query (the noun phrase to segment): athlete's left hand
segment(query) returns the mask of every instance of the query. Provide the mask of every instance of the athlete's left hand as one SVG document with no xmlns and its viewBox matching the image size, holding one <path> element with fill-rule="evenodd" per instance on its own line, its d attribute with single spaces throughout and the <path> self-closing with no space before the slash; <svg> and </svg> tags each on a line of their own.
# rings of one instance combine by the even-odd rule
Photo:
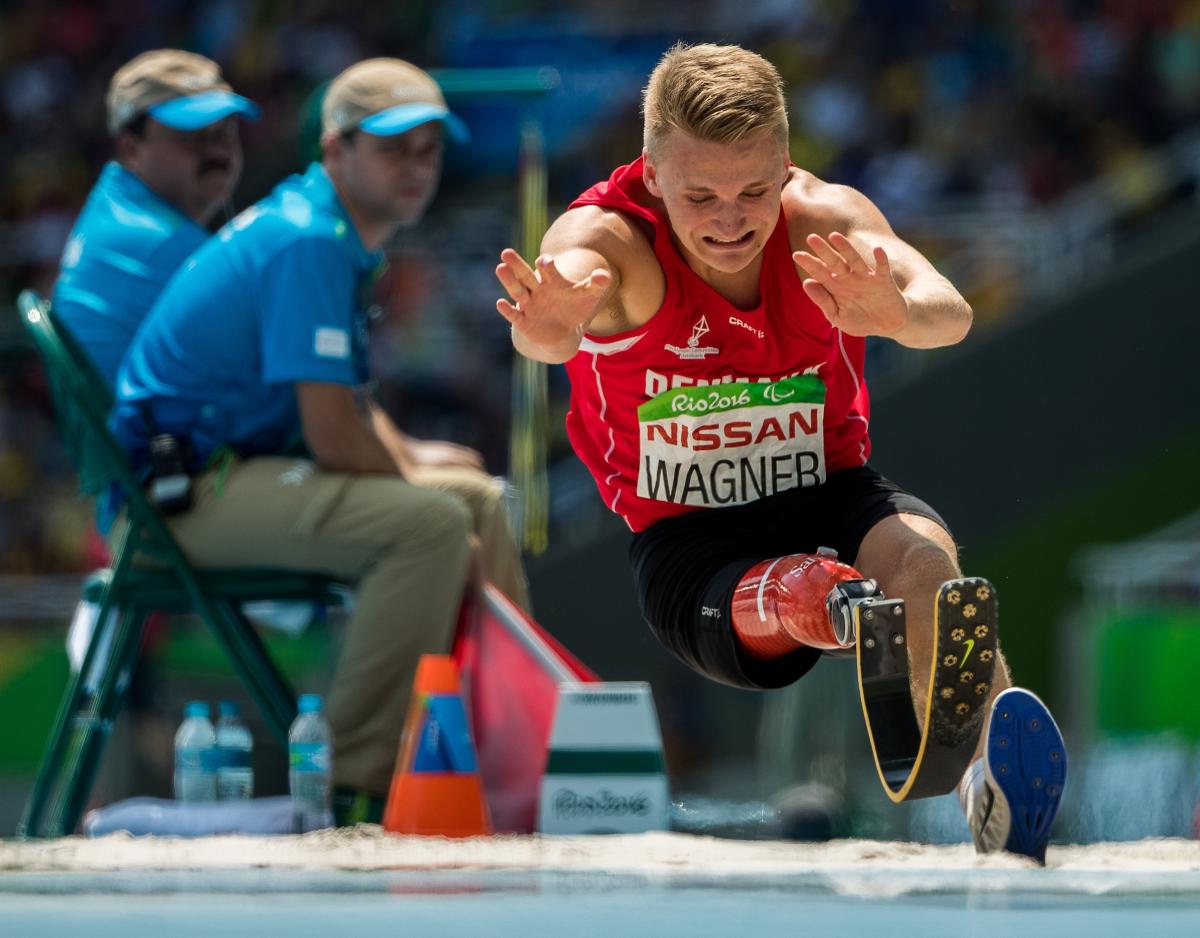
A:
<svg viewBox="0 0 1200 938">
<path fill-rule="evenodd" d="M 484 466 L 483 458 L 478 452 L 468 447 L 445 441 L 420 440 L 409 438 L 407 442 L 408 456 L 414 466 L 421 468 L 461 468 L 482 470 Z"/>
<path fill-rule="evenodd" d="M 812 233 L 805 239 L 810 251 L 795 251 L 792 258 L 805 276 L 803 287 L 834 327 L 849 335 L 858 336 L 876 335 L 893 336 L 909 322 L 908 305 L 894 278 L 886 251 L 877 245 L 873 251 L 873 268 L 845 235 L 835 230 L 827 239 Z"/>
</svg>

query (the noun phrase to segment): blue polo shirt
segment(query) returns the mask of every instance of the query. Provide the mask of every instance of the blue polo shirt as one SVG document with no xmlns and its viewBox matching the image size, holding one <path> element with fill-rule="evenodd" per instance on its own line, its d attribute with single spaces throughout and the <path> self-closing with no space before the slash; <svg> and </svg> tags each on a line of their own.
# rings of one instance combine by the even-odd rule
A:
<svg viewBox="0 0 1200 938">
<path fill-rule="evenodd" d="M 119 372 L 113 427 L 137 467 L 144 467 L 148 426 L 190 440 L 196 468 L 219 447 L 228 446 L 245 457 L 285 453 L 301 431 L 294 383 L 323 382 L 354 386 L 367 381 L 367 293 L 383 254 L 365 250 L 322 165 L 314 163 L 304 175 L 287 178 L 268 196 L 233 219 L 188 260 L 163 290 L 131 345 Z"/>
<path fill-rule="evenodd" d="M 54 289 L 53 304 L 58 320 L 65 324 L 111 386 L 115 383 L 118 366 L 136 331 L 170 277 L 190 255 L 208 239 L 208 232 L 155 194 L 138 177 L 113 161 L 103 169 L 72 230 L 61 260 L 61 272 Z"/>
</svg>

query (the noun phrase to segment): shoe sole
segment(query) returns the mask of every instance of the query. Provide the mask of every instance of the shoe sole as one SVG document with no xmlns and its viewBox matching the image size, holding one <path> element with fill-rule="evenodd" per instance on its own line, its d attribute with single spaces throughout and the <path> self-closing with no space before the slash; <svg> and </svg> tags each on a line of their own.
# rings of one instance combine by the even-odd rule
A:
<svg viewBox="0 0 1200 938">
<path fill-rule="evenodd" d="M 937 658 L 934 663 L 931 692 L 932 698 L 931 716 L 933 736 L 944 748 L 959 748 L 969 743 L 969 750 L 963 754 L 969 763 L 983 728 L 987 700 L 993 685 L 998 648 L 996 591 L 990 582 L 982 578 L 962 578 L 943 583 L 936 600 Z"/>
<path fill-rule="evenodd" d="M 1033 693 L 1020 688 L 1010 688 L 997 695 L 990 713 L 987 729 L 984 766 L 986 779 L 996 796 L 1005 798 L 1010 811 L 1011 825 L 1005 848 L 1009 852 L 1030 857 L 1043 865 L 1051 827 L 1057 813 L 1065 784 L 1067 769 L 1067 752 L 1061 732 L 1045 704 Z"/>
</svg>

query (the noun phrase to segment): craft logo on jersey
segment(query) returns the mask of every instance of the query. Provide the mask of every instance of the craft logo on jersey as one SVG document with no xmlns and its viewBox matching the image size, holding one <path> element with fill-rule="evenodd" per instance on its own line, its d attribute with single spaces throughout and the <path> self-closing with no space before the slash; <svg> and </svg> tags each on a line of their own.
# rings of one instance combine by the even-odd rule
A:
<svg viewBox="0 0 1200 938">
<path fill-rule="evenodd" d="M 765 331 L 756 327 L 736 316 L 731 316 L 728 321 L 730 325 L 743 329 L 751 333 L 761 340 L 765 338 Z"/>
<path fill-rule="evenodd" d="M 685 360 L 703 359 L 705 356 L 719 353 L 719 348 L 711 346 L 701 346 L 700 341 L 703 336 L 711 331 L 704 315 L 692 326 L 692 335 L 687 341 L 686 347 L 680 347 L 667 343 L 664 348 Z"/>
<path fill-rule="evenodd" d="M 825 481 L 824 422 L 826 386 L 817 375 L 799 375 L 764 384 L 737 383 L 667 389 L 638 408 L 640 447 L 637 493 L 639 497 L 695 507 L 713 507 L 742 504 L 792 489 L 819 485 Z"/>
</svg>

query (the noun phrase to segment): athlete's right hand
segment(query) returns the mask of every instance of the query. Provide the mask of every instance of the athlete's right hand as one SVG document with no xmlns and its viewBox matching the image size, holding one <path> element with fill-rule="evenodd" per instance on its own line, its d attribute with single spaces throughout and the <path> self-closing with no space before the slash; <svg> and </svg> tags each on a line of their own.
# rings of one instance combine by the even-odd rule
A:
<svg viewBox="0 0 1200 938">
<path fill-rule="evenodd" d="M 612 272 L 603 268 L 596 268 L 581 280 L 569 279 L 559 270 L 553 257 L 544 254 L 538 257 L 534 269 L 513 249 L 505 249 L 495 273 L 511 299 L 497 299 L 497 310 L 529 344 L 550 352 L 564 352 L 568 358 L 577 350 L 586 325 L 596 315 L 612 283 Z"/>
</svg>

